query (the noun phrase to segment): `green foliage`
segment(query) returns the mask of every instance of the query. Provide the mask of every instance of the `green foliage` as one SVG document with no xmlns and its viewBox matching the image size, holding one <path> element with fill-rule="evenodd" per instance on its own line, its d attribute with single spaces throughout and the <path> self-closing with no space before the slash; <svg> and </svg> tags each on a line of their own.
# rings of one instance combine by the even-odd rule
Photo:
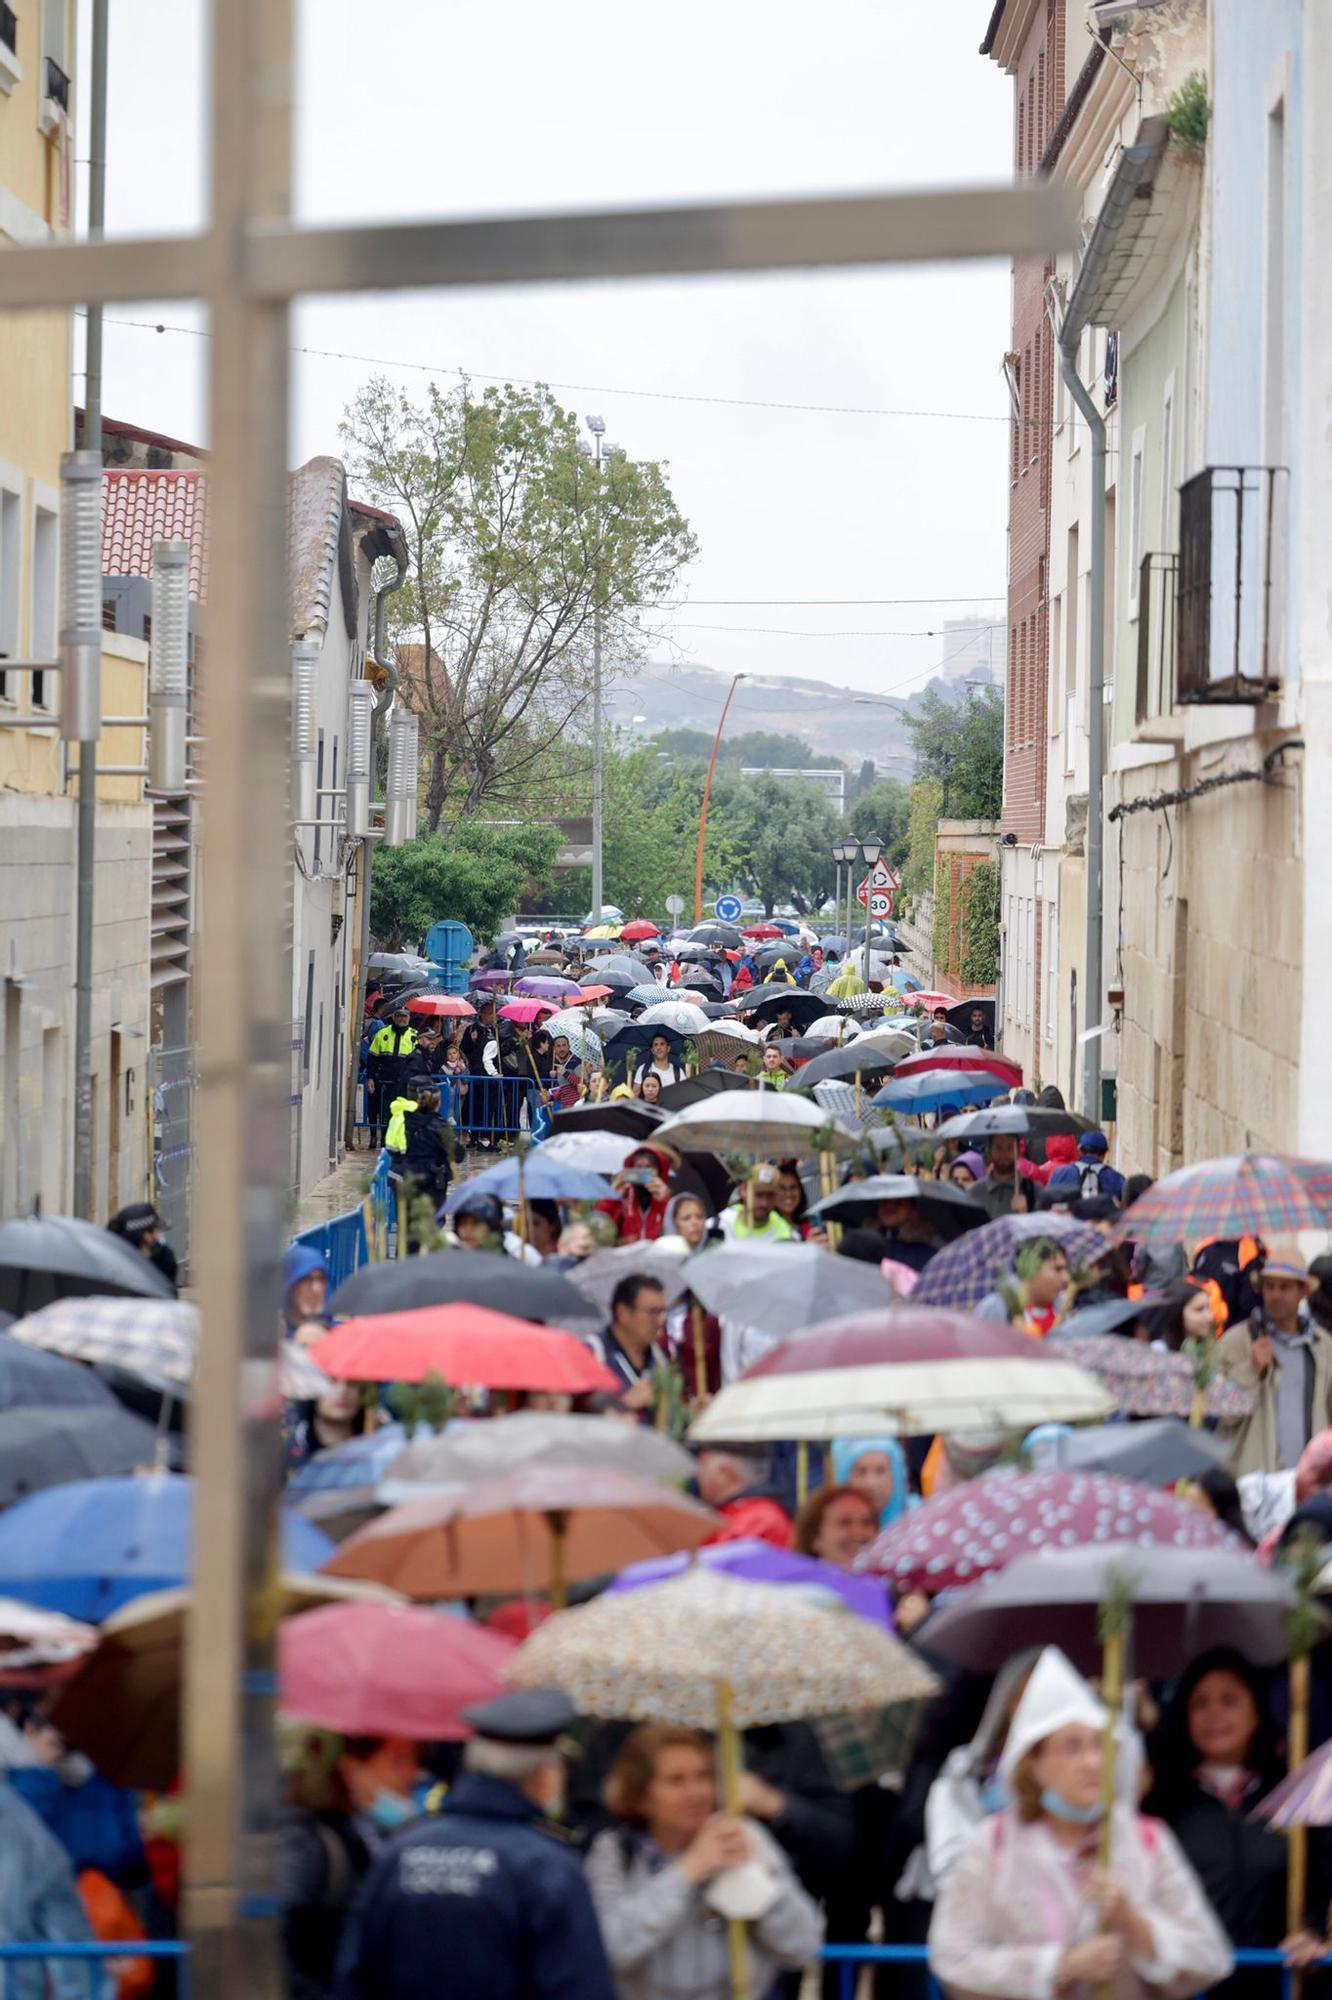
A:
<svg viewBox="0 0 1332 2000">
<path fill-rule="evenodd" d="M 1206 80 L 1200 72 L 1193 72 L 1167 102 L 1166 121 L 1169 130 L 1188 144 L 1199 147 L 1205 144 L 1209 128 L 1211 107 L 1207 94 Z"/>
<path fill-rule="evenodd" d="M 911 785 L 908 801 L 907 848 L 903 879 L 904 889 L 915 895 L 927 893 L 933 889 L 935 866 L 935 843 L 938 821 L 941 815 L 943 792 L 942 784 L 936 777 L 924 777 Z"/>
<path fill-rule="evenodd" d="M 961 704 L 951 703 L 931 686 L 916 711 L 905 717 L 914 737 L 917 781 L 934 778 L 941 786 L 940 817 L 970 820 L 994 820 L 1002 809 L 1003 761 L 1003 698 L 997 689 L 985 688 Z"/>
<path fill-rule="evenodd" d="M 418 1425 L 425 1425 L 436 1431 L 441 1431 L 455 1413 L 458 1406 L 457 1392 L 436 1371 L 430 1370 L 419 1384 L 396 1384 L 390 1390 L 388 1396 L 389 1407 L 396 1419 L 405 1425 L 409 1433 Z"/>
<path fill-rule="evenodd" d="M 341 422 L 349 472 L 360 490 L 401 519 L 409 548 L 408 586 L 390 600 L 395 636 L 415 650 L 400 652 L 404 690 L 420 717 L 428 828 L 476 814 L 480 807 L 534 810 L 532 776 L 572 729 L 586 726 L 591 704 L 593 636 L 599 612 L 610 658 L 625 664 L 641 649 L 641 614 L 667 594 L 697 545 L 675 505 L 663 467 L 610 452 L 598 467 L 579 452 L 579 422 L 543 388 L 490 387 L 477 398 L 467 382 L 446 390 L 431 382 L 419 404 L 380 376 L 362 385 Z"/>
<path fill-rule="evenodd" d="M 831 850 L 842 825 L 823 796 L 813 786 L 767 777 L 736 779 L 729 775 L 714 785 L 713 810 L 719 813 L 736 879 L 761 900 L 767 914 L 788 901 L 801 915 L 817 910 L 833 893 L 836 873 Z"/>
<path fill-rule="evenodd" d="M 945 857 L 940 857 L 936 868 L 934 890 L 932 955 L 935 977 L 941 980 L 951 971 L 953 963 L 953 934 L 954 912 L 952 893 L 952 872 Z"/>
<path fill-rule="evenodd" d="M 371 880 L 371 930 L 381 949 L 416 948 L 434 921 L 447 917 L 463 922 L 479 937 L 489 937 L 516 907 L 527 884 L 546 885 L 560 838 L 553 828 L 536 825 L 502 828 L 463 824 L 450 835 L 425 832 L 399 849 L 379 848 L 374 855 Z"/>
<path fill-rule="evenodd" d="M 829 754 L 816 752 L 804 740 L 789 734 L 756 730 L 724 735 L 718 750 L 718 764 L 769 768 L 805 768 L 836 769 L 841 760 Z M 704 731 L 682 728 L 660 732 L 653 740 L 654 749 L 681 759 L 708 762 L 714 739 Z"/>
<path fill-rule="evenodd" d="M 858 793 L 846 817 L 846 830 L 860 839 L 869 834 L 876 834 L 884 841 L 885 857 L 895 865 L 900 865 L 906 855 L 910 790 L 904 782 L 896 778 L 874 776 L 871 783 Z"/>
<path fill-rule="evenodd" d="M 965 983 L 973 985 L 993 984 L 997 976 L 999 953 L 999 867 L 995 861 L 983 861 L 973 865 L 962 886 L 960 922 L 960 978 Z"/>
</svg>

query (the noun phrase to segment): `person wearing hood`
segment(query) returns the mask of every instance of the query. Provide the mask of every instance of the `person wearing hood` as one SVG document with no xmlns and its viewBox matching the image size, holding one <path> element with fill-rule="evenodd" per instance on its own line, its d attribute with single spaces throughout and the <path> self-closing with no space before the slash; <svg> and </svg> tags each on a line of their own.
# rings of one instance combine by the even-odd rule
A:
<svg viewBox="0 0 1332 2000">
<path fill-rule="evenodd" d="M 436 1206 L 444 1200 L 452 1180 L 450 1133 L 440 1113 L 441 1096 L 437 1088 L 422 1077 L 409 1083 L 406 1094 L 394 1100 L 384 1144 L 396 1157 L 396 1170 L 402 1179 L 431 1198 Z"/>
<path fill-rule="evenodd" d="M 672 1157 L 665 1149 L 642 1144 L 631 1153 L 625 1167 L 611 1179 L 616 1195 L 597 1204 L 599 1211 L 609 1216 L 616 1226 L 620 1242 L 655 1241 L 663 1234 L 670 1197 L 668 1178 L 674 1164 Z"/>
<path fill-rule="evenodd" d="M 978 1151 L 969 1149 L 958 1153 L 953 1159 L 947 1171 L 947 1180 L 967 1191 L 971 1190 L 983 1179 L 986 1171 L 986 1165 L 983 1155 Z"/>
<path fill-rule="evenodd" d="M 391 1101 L 401 1092 L 414 1061 L 417 1043 L 408 1007 L 403 1003 L 393 1007 L 390 1018 L 376 1030 L 369 1047 L 367 1085 L 372 1144 L 380 1145 L 390 1114 Z"/>
<path fill-rule="evenodd" d="M 438 1219 L 442 1226 L 451 1226 L 452 1238 L 457 1247 L 513 1257 L 520 1261 L 535 1264 L 541 1263 L 540 1255 L 517 1234 L 506 1229 L 503 1205 L 497 1196 L 485 1191 L 473 1189 L 464 1192 L 449 1213 L 447 1206 L 439 1211 Z"/>
<path fill-rule="evenodd" d="M 898 1438 L 890 1435 L 833 1438 L 830 1450 L 830 1479 L 837 1486 L 848 1486 L 865 1495 L 875 1509 L 879 1528 L 886 1528 L 903 1515 L 913 1503 L 905 1456 Z"/>
<path fill-rule="evenodd" d="M 1076 1169 L 1078 1153 L 1078 1142 L 1075 1134 L 1060 1134 L 1050 1135 L 1044 1142 L 1045 1163 L 1034 1165 L 1031 1176 L 1043 1186 L 1048 1186 L 1054 1173 L 1058 1170 L 1066 1168 Z"/>
<path fill-rule="evenodd" d="M 91 1944 L 95 1941 L 77 1890 L 72 1866 L 66 1850 L 12 1785 L 0 1779 L 0 1938 L 16 1944 Z M 43 1959 L 22 1959 L 6 1967 L 8 2000 L 110 2000 L 115 1988 L 100 1963 L 75 1958 Z"/>
<path fill-rule="evenodd" d="M 323 1256 L 310 1246 L 292 1242 L 284 1252 L 282 1262 L 283 1314 L 287 1337 L 295 1337 L 298 1328 L 307 1321 L 319 1321 L 324 1310 L 329 1288 L 329 1274 Z M 327 1329 L 321 1323 L 320 1338 Z"/>
<path fill-rule="evenodd" d="M 1115 2000 L 1184 2000 L 1230 1975 L 1234 1954 L 1193 1870 L 1166 1825 L 1139 1815 L 1132 1800 L 1117 1801 L 1111 1811 L 1111 1866 L 1097 1864 L 1102 1817 L 1101 1766 L 1107 1711 L 1057 1647 L 1042 1651 L 1014 1713 L 998 1768 L 1009 1802 L 974 1831 L 941 1887 L 929 1933 L 929 1965 L 947 1993 L 959 2000 L 1048 2000 L 1104 1983 Z"/>
</svg>

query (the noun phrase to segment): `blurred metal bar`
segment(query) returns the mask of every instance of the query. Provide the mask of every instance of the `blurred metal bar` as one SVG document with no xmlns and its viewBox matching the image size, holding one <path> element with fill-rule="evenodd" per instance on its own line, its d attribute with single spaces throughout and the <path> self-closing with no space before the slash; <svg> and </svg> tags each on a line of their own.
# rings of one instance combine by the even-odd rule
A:
<svg viewBox="0 0 1332 2000">
<path fill-rule="evenodd" d="M 290 204 L 292 0 L 212 0 L 212 228 L 203 292 L 211 311 L 209 808 L 203 822 L 198 1135 L 198 1291 L 205 1316 L 190 1442 L 197 1487 L 194 1585 L 186 1651 L 184 1762 L 189 1774 L 185 1922 L 194 1950 L 192 2000 L 278 2000 L 282 1985 L 273 1912 L 277 1778 L 270 1686 L 278 1602 L 276 1544 L 282 1446 L 273 1403 L 281 1253 L 290 1157 L 291 988 L 287 882 L 291 841 L 287 807 L 290 681 L 286 597 L 289 312 L 285 301 L 254 302 L 244 289 L 245 236 L 252 217 L 285 218 Z"/>
<path fill-rule="evenodd" d="M 196 299 L 204 295 L 211 254 L 205 237 L 132 239 L 95 243 L 68 243 L 0 249 L 0 310 L 82 307 L 91 298 L 121 302 Z"/>
</svg>

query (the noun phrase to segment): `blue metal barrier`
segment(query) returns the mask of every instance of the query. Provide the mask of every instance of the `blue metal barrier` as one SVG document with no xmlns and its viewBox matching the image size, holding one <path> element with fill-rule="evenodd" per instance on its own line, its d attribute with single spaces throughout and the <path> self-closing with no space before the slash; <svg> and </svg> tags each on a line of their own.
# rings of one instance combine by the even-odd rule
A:
<svg viewBox="0 0 1332 2000">
<path fill-rule="evenodd" d="M 181 1992 L 188 1992 L 188 1962 L 192 1947 L 185 1940 L 158 1940 L 34 1942 L 0 1941 L 0 2000 L 7 2000 L 11 1991 L 10 1962 L 39 1961 L 97 1961 L 105 1964 L 112 1977 L 105 1982 L 105 1990 L 114 1997 L 114 1962 L 134 1959 L 173 1960 L 181 1963 Z"/>
<path fill-rule="evenodd" d="M 927 1966 L 928 1960 L 927 1946 L 919 1944 L 877 1944 L 866 1943 L 826 1944 L 820 1954 L 820 1961 L 840 1967 L 839 2000 L 856 2000 L 856 1989 L 860 1973 L 865 1967 L 879 1965 Z M 1285 1962 L 1282 1952 L 1274 1949 L 1239 1949 L 1234 1953 L 1236 1968 L 1266 1968 L 1281 1971 L 1275 2000 L 1292 2000 L 1294 1972 Z M 941 2000 L 942 1989 L 931 1972 L 928 1982 L 929 2000 Z M 1316 1961 L 1320 1970 L 1332 1964 L 1332 1956 Z"/>
<path fill-rule="evenodd" d="M 536 1080 L 532 1077 L 445 1072 L 430 1078 L 441 1093 L 441 1116 L 453 1126 L 461 1139 L 503 1141 L 535 1128 L 540 1091 Z M 363 1080 L 358 1086 L 358 1108 L 356 1122 L 358 1129 L 381 1130 L 380 1125 L 371 1125 L 368 1098 Z M 382 1110 L 387 1124 L 388 1106 Z"/>
<path fill-rule="evenodd" d="M 368 1260 L 364 1212 L 358 1207 L 293 1236 L 292 1242 L 311 1249 L 322 1258 L 329 1273 L 329 1290 L 334 1290 Z"/>
</svg>

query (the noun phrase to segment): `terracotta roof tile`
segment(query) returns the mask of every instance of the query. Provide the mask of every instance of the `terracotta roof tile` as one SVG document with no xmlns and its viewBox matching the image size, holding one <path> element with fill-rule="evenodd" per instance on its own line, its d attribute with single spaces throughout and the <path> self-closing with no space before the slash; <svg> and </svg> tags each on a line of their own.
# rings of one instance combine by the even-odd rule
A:
<svg viewBox="0 0 1332 2000">
<path fill-rule="evenodd" d="M 189 583 L 191 600 L 206 602 L 208 573 L 206 542 L 207 476 L 196 470 L 106 469 L 103 473 L 102 571 L 105 575 L 151 577 L 153 542 L 170 539 L 186 540 L 190 546 Z"/>
</svg>

